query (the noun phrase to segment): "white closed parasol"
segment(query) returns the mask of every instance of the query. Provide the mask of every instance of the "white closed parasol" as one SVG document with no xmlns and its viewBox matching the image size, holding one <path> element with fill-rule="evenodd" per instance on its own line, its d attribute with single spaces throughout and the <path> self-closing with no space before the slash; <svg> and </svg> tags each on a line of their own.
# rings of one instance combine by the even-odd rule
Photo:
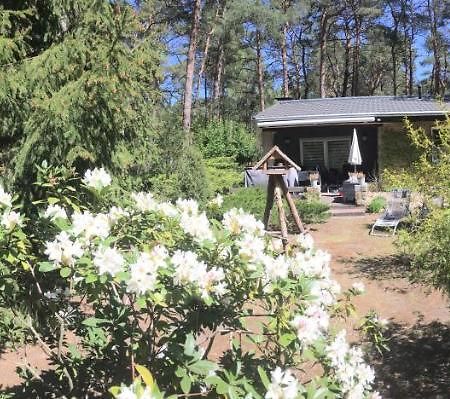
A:
<svg viewBox="0 0 450 399">
<path fill-rule="evenodd" d="M 354 165 L 354 170 L 356 173 L 356 165 L 361 165 L 362 163 L 362 159 L 359 147 L 358 139 L 356 129 L 354 129 L 353 132 L 353 137 L 349 155 L 348 159 L 348 163 L 352 165 Z"/>
</svg>

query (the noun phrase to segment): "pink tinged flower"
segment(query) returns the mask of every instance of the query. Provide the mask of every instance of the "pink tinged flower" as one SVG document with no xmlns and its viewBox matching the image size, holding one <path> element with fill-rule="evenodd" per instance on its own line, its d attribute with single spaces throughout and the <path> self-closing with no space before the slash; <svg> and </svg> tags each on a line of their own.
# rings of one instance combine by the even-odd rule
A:
<svg viewBox="0 0 450 399">
<path fill-rule="evenodd" d="M 109 274 L 114 276 L 123 270 L 125 262 L 124 258 L 118 250 L 114 248 L 106 247 L 100 247 L 95 253 L 93 263 L 98 268 L 99 274 Z"/>
</svg>

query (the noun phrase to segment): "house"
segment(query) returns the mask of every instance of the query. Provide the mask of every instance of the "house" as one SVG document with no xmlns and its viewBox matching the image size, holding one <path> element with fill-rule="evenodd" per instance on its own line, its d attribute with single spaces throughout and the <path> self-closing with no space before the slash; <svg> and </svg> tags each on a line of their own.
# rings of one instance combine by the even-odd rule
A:
<svg viewBox="0 0 450 399">
<path fill-rule="evenodd" d="M 415 159 L 416 154 L 409 141 L 404 125 L 405 116 L 416 125 L 422 127 L 431 133 L 436 120 L 442 120 L 450 109 L 449 103 L 444 103 L 429 99 L 413 97 L 373 96 L 375 97 L 352 97 L 294 100 L 280 100 L 270 107 L 256 115 L 254 119 L 259 130 L 264 151 L 268 151 L 273 145 L 278 145 L 285 153 L 305 170 L 320 170 L 323 180 L 333 183 L 341 182 L 345 179 L 350 168 L 347 162 L 353 130 L 356 127 L 363 163 L 358 169 L 374 177 L 385 168 L 399 168 L 407 166 Z"/>
</svg>

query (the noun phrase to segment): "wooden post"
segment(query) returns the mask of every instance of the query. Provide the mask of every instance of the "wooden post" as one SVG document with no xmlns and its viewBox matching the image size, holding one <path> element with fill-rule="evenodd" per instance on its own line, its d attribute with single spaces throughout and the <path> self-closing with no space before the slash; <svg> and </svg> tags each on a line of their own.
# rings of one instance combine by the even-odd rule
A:
<svg viewBox="0 0 450 399">
<path fill-rule="evenodd" d="M 290 208 L 291 213 L 298 228 L 300 233 L 304 233 L 305 231 L 304 227 L 301 220 L 294 202 L 292 197 L 285 182 L 282 177 L 283 176 L 277 176 L 278 178 L 279 184 L 281 187 L 284 195 L 287 201 Z"/>
<path fill-rule="evenodd" d="M 279 183 L 279 178 L 276 178 L 275 183 L 275 201 L 277 204 L 281 229 L 281 231 L 283 247 L 286 248 L 288 241 L 288 234 L 286 218 L 282 200 L 282 189 Z"/>
<path fill-rule="evenodd" d="M 274 178 L 276 176 L 270 175 L 269 176 L 267 190 L 267 195 L 266 204 L 263 221 L 265 230 L 269 229 L 268 228 L 268 222 L 269 224 L 271 210 L 273 206 L 275 185 Z"/>
</svg>

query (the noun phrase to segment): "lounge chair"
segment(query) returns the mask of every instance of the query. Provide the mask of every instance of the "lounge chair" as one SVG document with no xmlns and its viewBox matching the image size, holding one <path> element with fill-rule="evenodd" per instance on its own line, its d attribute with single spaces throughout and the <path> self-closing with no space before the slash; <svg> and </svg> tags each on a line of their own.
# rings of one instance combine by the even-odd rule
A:
<svg viewBox="0 0 450 399">
<path fill-rule="evenodd" d="M 392 236 L 394 236 L 396 232 L 398 225 L 410 212 L 409 208 L 410 202 L 410 191 L 402 189 L 396 189 L 391 192 L 391 197 L 388 201 L 387 208 L 382 216 L 376 220 L 371 229 L 370 235 L 379 236 L 387 236 L 387 234 L 376 233 L 376 228 L 393 228 Z"/>
</svg>

